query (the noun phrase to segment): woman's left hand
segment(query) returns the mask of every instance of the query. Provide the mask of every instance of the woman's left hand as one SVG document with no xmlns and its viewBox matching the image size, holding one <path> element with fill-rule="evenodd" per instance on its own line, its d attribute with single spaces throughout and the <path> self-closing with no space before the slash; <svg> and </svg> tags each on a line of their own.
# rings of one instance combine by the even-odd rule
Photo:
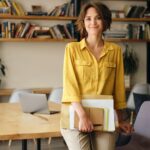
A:
<svg viewBox="0 0 150 150">
<path fill-rule="evenodd" d="M 129 134 L 133 132 L 134 130 L 133 126 L 129 123 L 127 122 L 120 122 L 119 125 L 119 130 L 127 134 Z"/>
</svg>

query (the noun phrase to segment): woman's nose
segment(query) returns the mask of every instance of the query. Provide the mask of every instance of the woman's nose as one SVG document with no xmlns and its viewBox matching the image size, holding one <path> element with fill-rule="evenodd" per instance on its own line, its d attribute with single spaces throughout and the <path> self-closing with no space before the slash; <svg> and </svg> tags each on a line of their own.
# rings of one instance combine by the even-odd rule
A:
<svg viewBox="0 0 150 150">
<path fill-rule="evenodd" d="M 95 25 L 96 23 L 96 19 L 92 19 L 91 22 L 91 24 Z"/>
</svg>

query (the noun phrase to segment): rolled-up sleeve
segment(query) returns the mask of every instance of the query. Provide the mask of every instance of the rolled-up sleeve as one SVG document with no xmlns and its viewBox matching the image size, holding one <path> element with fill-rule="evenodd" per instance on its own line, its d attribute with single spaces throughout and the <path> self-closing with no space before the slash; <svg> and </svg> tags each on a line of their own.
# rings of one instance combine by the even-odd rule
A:
<svg viewBox="0 0 150 150">
<path fill-rule="evenodd" d="M 117 58 L 116 65 L 117 63 L 116 72 L 115 84 L 114 93 L 114 101 L 115 109 L 121 109 L 126 108 L 126 105 L 125 92 L 124 76 L 124 72 L 123 61 L 123 57 L 121 48 L 119 46 L 117 54 Z"/>
<path fill-rule="evenodd" d="M 75 73 L 74 62 L 74 52 L 72 46 L 69 44 L 68 44 L 65 49 L 64 63 L 63 68 L 63 92 L 62 103 L 79 102 L 81 99 L 80 91 L 77 78 Z"/>
</svg>

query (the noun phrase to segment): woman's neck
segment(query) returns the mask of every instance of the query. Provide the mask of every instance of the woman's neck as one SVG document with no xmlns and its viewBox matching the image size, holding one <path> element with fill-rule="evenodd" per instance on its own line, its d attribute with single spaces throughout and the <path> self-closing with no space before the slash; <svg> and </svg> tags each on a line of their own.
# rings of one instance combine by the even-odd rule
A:
<svg viewBox="0 0 150 150">
<path fill-rule="evenodd" d="M 89 36 L 91 37 L 88 37 L 87 36 L 86 41 L 88 45 L 88 47 L 92 48 L 93 50 L 97 50 L 97 48 L 102 47 L 103 47 L 104 43 L 103 39 L 101 38 L 99 37 L 101 36 L 95 37 L 97 36 Z"/>
</svg>

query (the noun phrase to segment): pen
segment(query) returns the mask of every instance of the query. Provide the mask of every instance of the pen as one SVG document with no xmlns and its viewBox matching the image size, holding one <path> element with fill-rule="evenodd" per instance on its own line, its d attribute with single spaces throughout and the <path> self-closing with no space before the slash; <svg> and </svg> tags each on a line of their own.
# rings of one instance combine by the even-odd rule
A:
<svg viewBox="0 0 150 150">
<path fill-rule="evenodd" d="M 133 111 L 131 111 L 130 120 L 130 125 L 133 125 Z"/>
</svg>

